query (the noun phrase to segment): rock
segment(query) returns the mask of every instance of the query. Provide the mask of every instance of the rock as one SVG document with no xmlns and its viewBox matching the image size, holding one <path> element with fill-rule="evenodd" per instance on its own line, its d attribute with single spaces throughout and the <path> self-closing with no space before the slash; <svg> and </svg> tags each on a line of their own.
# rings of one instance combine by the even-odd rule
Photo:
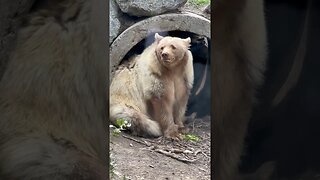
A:
<svg viewBox="0 0 320 180">
<path fill-rule="evenodd" d="M 119 14 L 120 9 L 119 8 L 114 0 L 110 0 L 109 3 L 110 10 L 109 21 L 109 43 L 111 44 L 116 37 L 117 37 L 120 32 L 121 22 L 120 24 L 119 18 L 120 12 Z"/>
<path fill-rule="evenodd" d="M 205 13 L 210 14 L 211 14 L 211 4 L 210 4 L 206 6 L 204 10 Z"/>
<path fill-rule="evenodd" d="M 151 0 L 147 1 L 143 0 L 116 0 L 119 6 L 122 11 L 123 12 L 133 16 L 152 16 L 162 14 L 162 13 L 175 10 L 184 5 L 187 1 L 188 0 Z"/>
</svg>

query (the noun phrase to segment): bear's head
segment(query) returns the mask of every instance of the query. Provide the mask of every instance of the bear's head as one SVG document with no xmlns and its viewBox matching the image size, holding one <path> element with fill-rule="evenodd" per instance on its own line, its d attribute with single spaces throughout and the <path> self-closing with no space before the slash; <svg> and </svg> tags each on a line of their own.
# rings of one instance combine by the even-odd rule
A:
<svg viewBox="0 0 320 180">
<path fill-rule="evenodd" d="M 171 37 L 169 36 L 163 37 L 156 33 L 155 36 L 156 50 L 155 48 L 157 58 L 160 62 L 163 65 L 167 67 L 173 67 L 180 63 L 180 62 L 186 58 L 187 53 L 190 46 L 191 41 L 190 37 L 184 39 L 176 37 Z"/>
</svg>

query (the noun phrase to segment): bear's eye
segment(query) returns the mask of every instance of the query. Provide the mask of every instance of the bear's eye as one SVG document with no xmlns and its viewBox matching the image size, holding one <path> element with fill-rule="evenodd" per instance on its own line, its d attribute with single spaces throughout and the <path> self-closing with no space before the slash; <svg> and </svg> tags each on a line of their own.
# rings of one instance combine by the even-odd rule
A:
<svg viewBox="0 0 320 180">
<path fill-rule="evenodd" d="M 159 48 L 162 50 L 165 48 L 163 47 Z"/>
<path fill-rule="evenodd" d="M 175 49 L 177 48 L 173 45 L 171 45 L 172 50 L 173 49 Z"/>
</svg>

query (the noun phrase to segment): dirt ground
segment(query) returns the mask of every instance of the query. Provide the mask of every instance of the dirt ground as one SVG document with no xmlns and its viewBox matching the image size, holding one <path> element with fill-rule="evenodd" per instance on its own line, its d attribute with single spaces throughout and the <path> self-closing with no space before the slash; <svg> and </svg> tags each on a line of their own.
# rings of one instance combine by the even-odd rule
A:
<svg viewBox="0 0 320 180">
<path fill-rule="evenodd" d="M 119 136 L 111 135 L 112 129 L 110 129 L 110 155 L 112 170 L 111 176 L 113 180 L 121 180 L 125 179 L 130 180 L 149 180 L 153 179 L 158 180 L 209 180 L 210 176 L 210 116 L 190 120 L 186 126 L 190 128 L 190 133 L 199 137 L 199 141 L 190 141 L 184 140 L 178 141 L 174 141 L 162 138 L 154 139 L 148 139 L 132 136 L 129 134 L 122 132 Z"/>
</svg>

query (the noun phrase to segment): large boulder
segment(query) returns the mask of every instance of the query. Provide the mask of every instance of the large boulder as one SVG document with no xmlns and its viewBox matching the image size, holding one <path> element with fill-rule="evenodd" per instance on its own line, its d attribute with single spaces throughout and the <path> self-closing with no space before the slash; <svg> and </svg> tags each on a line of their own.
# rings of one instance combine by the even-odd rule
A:
<svg viewBox="0 0 320 180">
<path fill-rule="evenodd" d="M 109 3 L 110 10 L 109 21 L 109 43 L 112 43 L 113 41 L 117 36 L 120 32 L 121 22 L 120 24 L 119 18 L 120 12 L 119 14 L 120 9 L 119 8 L 114 0 L 110 0 Z"/>
<path fill-rule="evenodd" d="M 178 8 L 183 6 L 187 1 L 188 0 L 151 0 L 147 1 L 143 0 L 116 0 L 122 12 L 126 13 L 133 16 L 153 16 L 161 14 L 165 12 L 172 11 L 178 9 Z"/>
</svg>

